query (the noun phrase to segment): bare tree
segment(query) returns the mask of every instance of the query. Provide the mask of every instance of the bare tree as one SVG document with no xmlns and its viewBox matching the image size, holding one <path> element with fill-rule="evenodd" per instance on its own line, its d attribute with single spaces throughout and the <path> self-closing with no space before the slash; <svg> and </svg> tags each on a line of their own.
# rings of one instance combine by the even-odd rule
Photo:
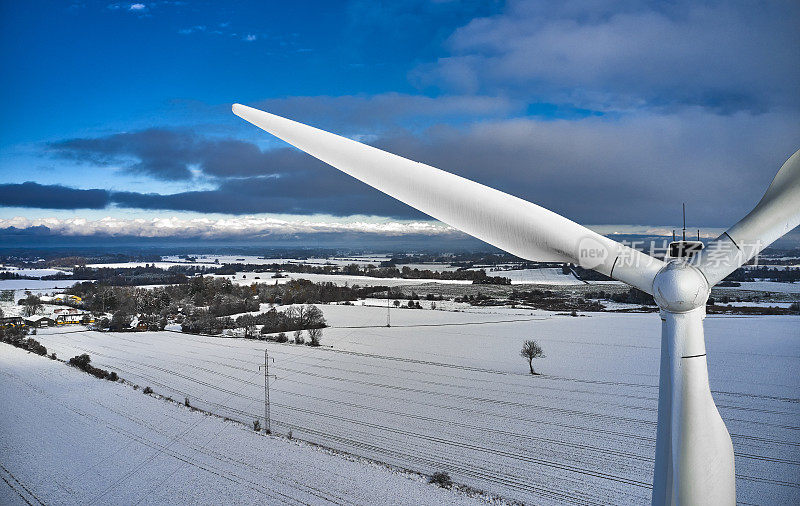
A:
<svg viewBox="0 0 800 506">
<path fill-rule="evenodd" d="M 532 364 L 533 359 L 537 358 L 541 358 L 545 357 L 543 350 L 537 342 L 533 340 L 526 340 L 520 352 L 520 356 L 528 360 L 531 374 L 535 375 L 539 374 L 534 371 Z"/>
<path fill-rule="evenodd" d="M 295 344 L 304 344 L 305 341 L 302 330 L 296 330 L 294 333 L 294 340 Z"/>
<path fill-rule="evenodd" d="M 31 294 L 26 297 L 27 298 L 19 300 L 19 304 L 24 306 L 23 310 L 24 316 L 30 316 L 34 315 L 41 310 L 43 306 L 40 300 L 37 296 Z"/>
<path fill-rule="evenodd" d="M 315 347 L 320 346 L 322 335 L 322 329 L 318 328 L 313 328 L 308 330 L 309 340 L 310 340 L 309 345 Z"/>
</svg>

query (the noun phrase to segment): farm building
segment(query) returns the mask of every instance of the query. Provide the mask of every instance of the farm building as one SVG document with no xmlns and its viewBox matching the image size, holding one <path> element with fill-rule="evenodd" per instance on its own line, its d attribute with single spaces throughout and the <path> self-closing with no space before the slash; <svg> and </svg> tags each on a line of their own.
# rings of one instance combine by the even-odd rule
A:
<svg viewBox="0 0 800 506">
<path fill-rule="evenodd" d="M 29 317 L 25 317 L 23 320 L 25 324 L 31 327 L 47 327 L 55 325 L 56 322 L 53 319 L 43 315 L 34 315 Z"/>
</svg>

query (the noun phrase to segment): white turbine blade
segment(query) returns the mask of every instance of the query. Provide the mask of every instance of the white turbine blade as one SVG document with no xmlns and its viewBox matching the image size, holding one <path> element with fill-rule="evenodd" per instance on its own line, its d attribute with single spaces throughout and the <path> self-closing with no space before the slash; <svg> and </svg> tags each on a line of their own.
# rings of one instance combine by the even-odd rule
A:
<svg viewBox="0 0 800 506">
<path fill-rule="evenodd" d="M 736 505 L 734 453 L 731 439 L 710 392 L 703 330 L 704 306 L 685 313 L 662 312 L 662 346 L 655 469 L 651 504 L 658 506 L 680 504 Z"/>
<path fill-rule="evenodd" d="M 748 261 L 776 240 L 800 225 L 800 150 L 798 150 L 781 167 L 763 197 L 749 214 L 711 243 L 700 253 L 693 258 L 692 264 L 704 273 L 711 287 L 736 269 Z"/>
<path fill-rule="evenodd" d="M 385 193 L 449 225 L 522 258 L 533 261 L 571 262 L 602 273 L 652 294 L 652 282 L 663 262 L 598 234 L 540 206 L 461 177 L 307 125 L 235 103 L 232 109 L 235 114 L 303 151 Z"/>
</svg>

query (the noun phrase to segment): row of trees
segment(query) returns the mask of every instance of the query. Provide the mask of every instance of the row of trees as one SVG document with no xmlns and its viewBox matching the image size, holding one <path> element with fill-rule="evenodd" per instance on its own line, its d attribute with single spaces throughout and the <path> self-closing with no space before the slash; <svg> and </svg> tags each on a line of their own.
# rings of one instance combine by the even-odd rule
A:
<svg viewBox="0 0 800 506">
<path fill-rule="evenodd" d="M 635 304 L 647 306 L 656 306 L 653 296 L 643 291 L 636 288 L 631 288 L 623 292 L 617 293 L 608 292 L 601 290 L 586 293 L 586 297 L 590 299 L 610 300 L 615 302 L 622 303 Z"/>
<path fill-rule="evenodd" d="M 164 284 L 179 284 L 186 283 L 188 279 L 186 273 L 176 269 L 164 270 L 151 264 L 139 267 L 123 268 L 98 268 L 76 267 L 73 271 L 72 279 L 91 280 L 96 280 L 108 285 L 123 286 L 134 286 Z"/>
<path fill-rule="evenodd" d="M 576 310 L 585 311 L 601 311 L 604 309 L 601 303 L 586 298 L 573 296 L 572 294 L 556 292 L 549 290 L 513 290 L 508 298 L 511 303 L 518 304 L 525 304 L 540 309 L 552 311 L 572 311 Z"/>
<path fill-rule="evenodd" d="M 261 284 L 239 285 L 226 278 L 198 276 L 183 284 L 149 288 L 109 286 L 91 282 L 79 283 L 66 291 L 82 298 L 82 302 L 66 302 L 70 305 L 95 312 L 121 312 L 131 315 L 137 314 L 166 316 L 180 313 L 191 314 L 203 309 L 212 317 L 221 317 L 241 313 L 258 311 L 261 303 L 291 304 L 323 303 L 355 300 L 381 290 L 385 291 L 387 287 L 375 287 L 360 289 L 337 286 L 332 283 L 315 283 L 305 280 L 294 280 L 282 285 Z"/>
<path fill-rule="evenodd" d="M 47 351 L 46 347 L 33 338 L 27 337 L 28 333 L 27 327 L 21 326 L 10 326 L 0 325 L 0 341 L 22 349 L 24 349 L 43 356 L 47 355 Z M 51 358 L 55 358 L 54 354 Z"/>
<path fill-rule="evenodd" d="M 323 313 L 317 306 L 309 305 L 298 305 L 289 307 L 282 311 L 273 308 L 266 312 L 257 314 L 245 314 L 234 319 L 230 317 L 217 318 L 205 310 L 198 310 L 184 318 L 181 325 L 182 331 L 190 333 L 213 334 L 220 334 L 224 329 L 244 328 L 245 338 L 252 338 L 259 334 L 268 334 L 313 329 L 320 329 L 326 327 L 326 323 Z"/>
<path fill-rule="evenodd" d="M 362 265 L 355 263 L 343 266 L 330 264 L 276 263 L 274 264 L 229 264 L 210 271 L 216 274 L 225 275 L 231 275 L 240 272 L 288 272 L 310 274 L 333 274 L 355 276 L 366 276 L 380 278 L 424 279 L 451 280 L 465 280 L 480 284 L 510 284 L 510 279 L 498 276 L 488 276 L 483 269 L 473 270 L 461 269 L 453 271 L 440 271 L 436 270 L 412 268 L 405 266 L 398 268 L 392 265 L 379 267 L 372 264 Z"/>
<path fill-rule="evenodd" d="M 771 281 L 792 283 L 800 281 L 800 268 L 795 268 L 789 267 L 780 269 L 763 266 L 755 267 L 750 266 L 737 269 L 725 278 L 726 281 L 743 282 L 765 280 Z"/>
<path fill-rule="evenodd" d="M 324 328 L 325 321 L 320 310 L 309 304 L 356 300 L 387 287 L 354 288 L 337 286 L 332 283 L 315 283 L 305 280 L 293 280 L 281 285 L 263 284 L 239 285 L 226 278 L 207 276 L 195 276 L 183 284 L 155 287 L 146 289 L 127 286 L 110 286 L 89 282 L 78 283 L 67 292 L 81 298 L 80 302 L 67 300 L 66 304 L 98 313 L 113 313 L 111 318 L 101 318 L 96 324 L 99 328 L 117 331 L 129 329 L 132 321 L 136 316 L 138 329 L 163 330 L 168 322 L 174 321 L 181 324 L 184 331 L 193 333 L 218 334 L 226 329 L 243 328 L 247 337 L 257 334 L 259 325 L 266 332 L 289 332 L 299 329 Z M 240 314 L 258 312 L 262 303 L 287 305 L 298 304 L 283 311 L 272 310 L 259 314 Z"/>
</svg>

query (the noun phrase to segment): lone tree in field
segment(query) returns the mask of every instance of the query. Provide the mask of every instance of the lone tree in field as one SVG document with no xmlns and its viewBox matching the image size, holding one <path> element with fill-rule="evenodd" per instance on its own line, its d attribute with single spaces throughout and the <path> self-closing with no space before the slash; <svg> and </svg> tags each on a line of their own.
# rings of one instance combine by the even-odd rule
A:
<svg viewBox="0 0 800 506">
<path fill-rule="evenodd" d="M 528 360 L 530 369 L 530 373 L 533 375 L 539 375 L 534 370 L 532 363 L 533 359 L 545 357 L 543 350 L 537 342 L 533 340 L 526 340 L 520 352 L 520 355 Z"/>
</svg>

